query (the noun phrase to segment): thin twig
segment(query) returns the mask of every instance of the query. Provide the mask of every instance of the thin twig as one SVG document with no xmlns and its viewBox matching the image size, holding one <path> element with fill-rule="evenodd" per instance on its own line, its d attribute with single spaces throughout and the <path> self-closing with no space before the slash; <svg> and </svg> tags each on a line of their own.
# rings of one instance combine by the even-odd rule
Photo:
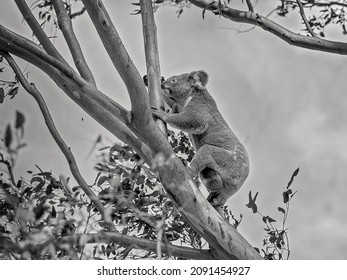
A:
<svg viewBox="0 0 347 280">
<path fill-rule="evenodd" d="M 162 257 L 162 251 L 163 237 L 165 224 L 166 216 L 167 216 L 166 213 L 163 213 L 163 215 L 160 221 L 158 221 L 156 226 L 157 234 L 157 251 L 156 249 L 157 255 L 157 259 L 161 259 Z"/>
<path fill-rule="evenodd" d="M 314 37 L 316 37 L 316 35 L 312 29 L 306 17 L 303 6 L 301 2 L 301 0 L 296 0 L 297 3 L 299 7 L 301 16 L 302 16 L 302 18 L 306 27 L 310 34 Z"/>
<path fill-rule="evenodd" d="M 78 16 L 83 14 L 86 10 L 86 8 L 84 7 L 82 7 L 81 10 L 74 13 L 72 13 L 68 16 L 72 19 Z"/>
<path fill-rule="evenodd" d="M 91 210 L 90 212 L 89 210 L 88 215 L 84 231 L 83 230 L 83 234 L 86 234 L 88 227 L 90 219 L 93 215 L 91 215 Z M 85 245 L 83 245 L 82 248 L 80 255 L 80 259 L 81 261 L 84 253 Z"/>
<path fill-rule="evenodd" d="M 251 2 L 251 0 L 246 0 L 246 1 L 249 11 L 254 12 L 254 10 L 253 6 Z"/>
<path fill-rule="evenodd" d="M 0 53 L 8 62 L 11 67 L 14 71 L 17 77 L 21 84 L 28 93 L 34 97 L 39 106 L 45 120 L 45 122 L 52 136 L 59 147 L 63 153 L 67 160 L 72 174 L 80 186 L 89 198 L 93 203 L 100 213 L 106 225 L 109 230 L 116 231 L 116 229 L 112 221 L 110 215 L 106 211 L 102 203 L 94 193 L 81 175 L 74 157 L 70 149 L 63 140 L 55 126 L 53 119 L 50 114 L 49 110 L 46 104 L 44 99 L 33 83 L 29 84 L 21 71 L 19 67 L 12 57 L 6 52 L 0 51 Z"/>
<path fill-rule="evenodd" d="M 18 193 L 19 191 L 17 187 L 16 188 L 16 184 L 13 172 L 12 167 L 9 161 L 4 159 L 3 155 L 0 152 L 0 163 L 4 163 L 7 167 L 10 178 L 10 182 L 13 184 L 10 184 L 11 188 Z"/>
</svg>

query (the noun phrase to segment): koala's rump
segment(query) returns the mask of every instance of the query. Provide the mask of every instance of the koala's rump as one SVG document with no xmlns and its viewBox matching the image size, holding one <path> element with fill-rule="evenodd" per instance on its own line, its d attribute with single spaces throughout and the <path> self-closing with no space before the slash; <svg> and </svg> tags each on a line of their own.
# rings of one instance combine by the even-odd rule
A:
<svg viewBox="0 0 347 280">
<path fill-rule="evenodd" d="M 215 200 L 213 204 L 216 205 L 223 205 L 230 196 L 237 192 L 247 178 L 249 171 L 249 167 L 248 156 L 243 147 L 238 145 L 234 147 L 233 151 L 228 151 L 219 147 L 209 145 L 205 145 L 202 149 L 204 153 L 204 157 L 208 158 L 208 164 L 200 173 L 200 177 L 204 185 L 211 192 L 209 199 Z"/>
</svg>

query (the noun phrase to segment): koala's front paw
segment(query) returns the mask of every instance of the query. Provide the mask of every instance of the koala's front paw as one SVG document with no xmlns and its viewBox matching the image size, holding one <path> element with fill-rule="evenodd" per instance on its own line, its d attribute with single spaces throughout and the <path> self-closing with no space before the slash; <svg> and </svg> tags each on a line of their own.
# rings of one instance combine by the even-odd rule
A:
<svg viewBox="0 0 347 280">
<path fill-rule="evenodd" d="M 162 119 L 164 122 L 167 114 L 167 113 L 157 108 L 153 107 L 151 107 L 151 109 L 152 115 L 156 116 L 158 118 Z"/>
</svg>

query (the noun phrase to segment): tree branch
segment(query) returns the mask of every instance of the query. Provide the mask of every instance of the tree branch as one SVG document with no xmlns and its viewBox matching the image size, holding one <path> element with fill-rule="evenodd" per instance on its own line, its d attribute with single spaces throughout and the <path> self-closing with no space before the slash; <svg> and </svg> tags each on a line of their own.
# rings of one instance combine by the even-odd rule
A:
<svg viewBox="0 0 347 280">
<path fill-rule="evenodd" d="M 50 244 L 52 243 L 58 247 L 66 243 L 73 244 L 78 244 L 85 243 L 83 244 L 100 243 L 114 243 L 126 248 L 132 245 L 136 249 L 144 250 L 152 252 L 156 252 L 157 241 L 153 241 L 132 236 L 123 235 L 123 234 L 115 232 L 98 232 L 100 233 L 88 234 L 76 234 L 48 240 L 39 245 L 36 245 L 36 251 L 40 251 Z M 179 258 L 201 260 L 212 260 L 210 250 L 201 250 L 192 248 L 173 245 L 162 241 L 161 246 L 162 253 L 168 256 L 173 256 Z M 0 250 L 5 250 L 14 252 L 18 254 L 26 251 L 27 247 L 23 248 L 4 238 L 4 244 L 0 244 Z M 27 244 L 28 248 L 33 244 Z"/>
<path fill-rule="evenodd" d="M 117 231 L 112 221 L 110 213 L 108 213 L 101 202 L 93 192 L 82 176 L 79 170 L 75 159 L 70 149 L 60 135 L 58 131 L 55 126 L 53 119 L 50 114 L 49 110 L 41 94 L 33 83 L 29 84 L 17 64 L 14 60 L 8 53 L 0 51 L 0 54 L 6 59 L 10 66 L 14 71 L 19 81 L 24 88 L 36 101 L 39 107 L 44 118 L 46 124 L 53 138 L 57 144 L 64 155 L 69 165 L 72 174 L 80 186 L 98 210 L 102 217 L 105 223 L 107 228 L 112 231 Z"/>
<path fill-rule="evenodd" d="M 87 64 L 85 59 L 81 48 L 73 29 L 72 23 L 70 18 L 67 13 L 62 0 L 53 0 L 52 2 L 57 16 L 58 22 L 59 27 L 63 34 L 73 58 L 75 64 L 79 72 L 84 79 L 96 86 L 95 80 L 91 71 Z"/>
<path fill-rule="evenodd" d="M 209 10 L 213 12 L 217 12 L 224 17 L 228 19 L 236 22 L 240 22 L 250 24 L 258 26 L 280 38 L 285 41 L 291 45 L 309 49 L 333 53 L 344 55 L 347 55 L 347 43 L 326 40 L 318 37 L 310 37 L 297 34 L 287 29 L 267 18 L 256 13 L 248 12 L 230 8 L 225 5 L 219 6 L 218 3 L 214 3 L 208 0 L 188 0 L 193 4 L 198 7 Z"/>
<path fill-rule="evenodd" d="M 246 0 L 246 1 L 249 11 L 254 12 L 254 10 L 253 6 L 251 2 L 251 0 Z"/>
<path fill-rule="evenodd" d="M 81 237 L 87 243 L 94 243 L 107 242 L 114 243 L 120 245 L 124 247 L 134 246 L 134 249 L 139 249 L 146 250 L 152 252 L 157 252 L 157 241 L 154 241 L 131 236 L 124 235 L 120 233 L 112 232 L 100 232 L 95 234 L 76 234 L 72 236 L 62 237 L 61 239 L 57 239 L 56 242 L 75 242 L 78 244 Z M 161 252 L 169 256 L 174 256 L 179 258 L 196 259 L 198 260 L 211 259 L 211 252 L 208 250 L 200 250 L 186 247 L 178 246 L 163 242 L 161 242 Z"/>
<path fill-rule="evenodd" d="M 145 53 L 147 70 L 148 80 L 148 89 L 151 107 L 160 108 L 164 108 L 164 104 L 162 95 L 161 90 L 161 75 L 159 59 L 159 55 L 157 37 L 157 29 L 155 23 L 153 9 L 153 5 L 152 1 L 140 0 L 141 15 L 142 19 L 144 41 Z M 156 123 L 166 136 L 167 133 L 166 130 L 166 124 L 160 119 L 156 117 Z"/>
<path fill-rule="evenodd" d="M 307 2 L 302 5 L 312 8 L 317 7 L 327 7 L 336 6 L 343 7 L 341 8 L 347 7 L 347 3 L 343 3 L 336 1 L 325 2 L 311 1 L 305 1 Z M 289 3 L 291 4 L 295 3 L 295 1 L 285 0 L 285 3 Z"/>
<path fill-rule="evenodd" d="M 56 68 L 66 76 L 69 78 L 74 78 L 81 86 L 85 83 L 79 79 L 74 70 L 66 63 L 59 60 L 53 56 L 50 55 L 45 52 L 44 49 L 39 46 L 26 38 L 19 35 L 13 32 L 1 25 L 0 26 L 0 38 L 8 43 L 4 45 L 4 49 L 8 49 L 11 54 L 11 47 L 18 47 L 30 53 L 40 59 Z"/>
<path fill-rule="evenodd" d="M 56 49 L 54 45 L 51 42 L 41 27 L 41 25 L 39 24 L 24 0 L 15 0 L 15 2 L 23 17 L 36 37 L 39 41 L 48 54 L 59 60 L 61 62 L 67 65 L 69 65 L 68 64 Z"/>
<path fill-rule="evenodd" d="M 300 13 L 304 22 L 305 25 L 310 34 L 315 37 L 316 35 L 312 29 L 306 17 L 303 6 L 301 2 L 301 0 L 296 0 L 297 3 L 299 7 Z"/>
</svg>

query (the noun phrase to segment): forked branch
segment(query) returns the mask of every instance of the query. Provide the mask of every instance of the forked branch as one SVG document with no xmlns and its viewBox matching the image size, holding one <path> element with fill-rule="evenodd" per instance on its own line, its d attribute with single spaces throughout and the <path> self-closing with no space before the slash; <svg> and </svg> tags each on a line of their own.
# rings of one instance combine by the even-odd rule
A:
<svg viewBox="0 0 347 280">
<path fill-rule="evenodd" d="M 101 0 L 82 0 L 103 44 L 111 60 L 118 72 L 127 88 L 131 103 L 132 108 L 131 113 L 131 118 L 128 123 L 138 138 L 142 140 L 150 147 L 154 154 L 160 153 L 164 153 L 166 157 L 170 157 L 173 153 L 171 146 L 166 140 L 162 132 L 155 123 L 150 112 L 150 106 L 148 94 L 142 78 L 127 51 L 118 33 Z"/>
<path fill-rule="evenodd" d="M 110 17 L 101 0 L 82 0 L 87 11 L 110 58 L 127 88 L 132 106 L 132 115 L 134 123 L 136 124 L 138 128 L 145 126 L 153 120 L 148 110 L 149 106 L 149 100 L 147 92 L 141 76 L 131 59 Z"/>
<path fill-rule="evenodd" d="M 82 51 L 81 47 L 75 34 L 73 28 L 71 20 L 67 13 L 62 0 L 53 0 L 52 2 L 57 16 L 58 22 L 59 27 L 62 32 L 66 42 L 72 55 L 74 62 L 79 72 L 84 79 L 89 82 L 95 85 L 95 80 L 91 71 L 86 61 Z"/>
<path fill-rule="evenodd" d="M 153 154 L 149 149 L 131 130 L 129 124 L 131 118 L 129 112 L 114 101 L 99 91 L 92 85 L 79 76 L 71 67 L 63 63 L 46 53 L 41 47 L 29 40 L 15 33 L 0 25 L 0 50 L 6 51 L 15 55 L 36 66 L 46 73 L 50 78 L 54 80 L 61 89 L 76 103 L 102 125 L 121 140 L 132 146 L 149 165 L 153 162 Z"/>
</svg>

